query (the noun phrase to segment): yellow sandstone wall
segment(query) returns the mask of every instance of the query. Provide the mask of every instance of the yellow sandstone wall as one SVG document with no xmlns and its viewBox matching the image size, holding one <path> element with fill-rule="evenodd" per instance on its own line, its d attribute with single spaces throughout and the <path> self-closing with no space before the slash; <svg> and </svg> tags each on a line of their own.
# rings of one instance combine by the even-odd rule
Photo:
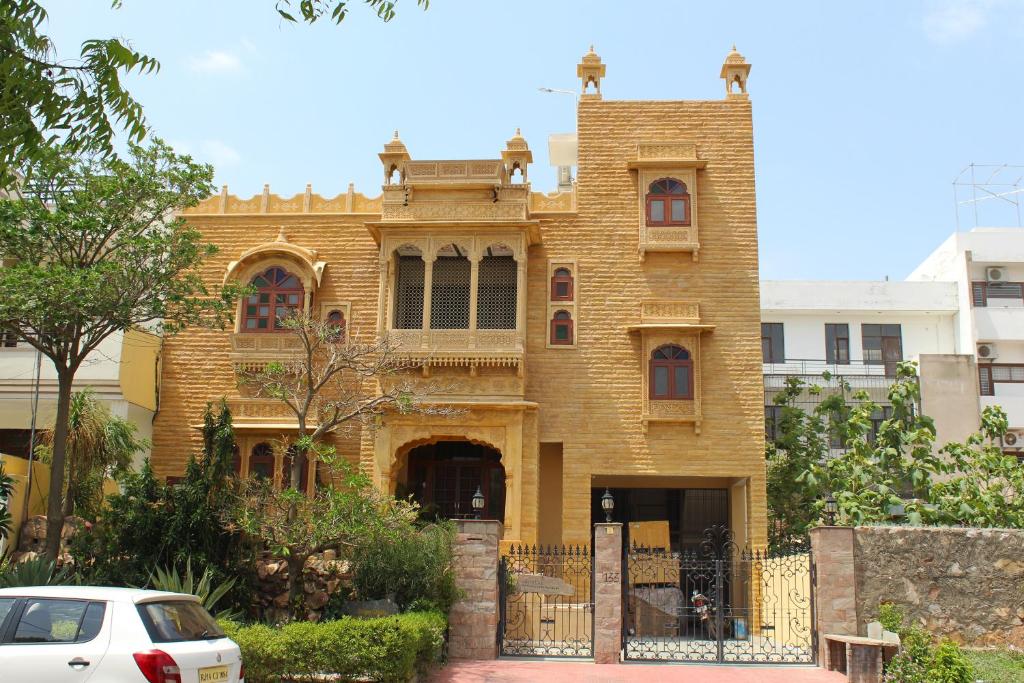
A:
<svg viewBox="0 0 1024 683">
<path fill-rule="evenodd" d="M 763 401 L 752 129 L 750 101 L 738 98 L 721 101 L 629 102 L 582 100 L 579 106 L 578 217 L 543 224 L 543 245 L 531 249 L 529 268 L 527 399 L 539 401 L 539 441 L 563 443 L 563 538 L 566 543 L 587 542 L 590 536 L 590 489 L 592 476 L 628 474 L 751 478 L 751 542 L 764 543 L 766 524 L 763 452 Z M 699 437 L 689 424 L 651 424 L 646 436 L 641 425 L 641 380 L 647 368 L 639 336 L 628 334 L 625 326 L 639 322 L 641 298 L 673 298 L 699 302 L 702 322 L 718 326 L 701 340 L 703 423 Z M 693 141 L 708 167 L 698 173 L 697 200 L 701 249 L 697 263 L 686 253 L 649 253 L 644 264 L 638 261 L 637 174 L 626 169 L 639 141 Z M 577 259 L 577 349 L 546 349 L 546 259 Z"/>
<path fill-rule="evenodd" d="M 590 490 L 595 477 L 645 476 L 648 483 L 671 485 L 684 477 L 709 477 L 707 485 L 726 487 L 749 477 L 750 486 L 732 486 L 734 527 L 746 527 L 751 544 L 762 545 L 766 539 L 763 443 L 763 397 L 759 342 L 759 298 L 751 109 L 748 99 L 738 97 L 719 101 L 608 101 L 583 99 L 578 106 L 579 160 L 576 214 L 548 214 L 541 221 L 542 244 L 530 248 L 528 259 L 526 398 L 540 407 L 523 413 L 514 441 L 522 452 L 502 454 L 506 462 L 521 462 L 512 474 L 521 509 L 520 519 L 505 522 L 525 542 L 537 542 L 539 514 L 561 514 L 561 522 L 544 521 L 541 541 L 549 542 L 557 528 L 564 543 L 590 542 Z M 351 301 L 350 329 L 371 335 L 377 325 L 378 249 L 363 223 L 380 219 L 378 214 L 345 212 L 379 207 L 359 194 L 357 202 L 273 198 L 280 213 L 260 213 L 261 199 L 212 198 L 186 216 L 221 252 L 206 262 L 201 275 L 212 285 L 221 284 L 227 264 L 251 247 L 274 240 L 283 226 L 290 243 L 314 250 L 327 265 L 316 300 Z M 200 448 L 197 425 L 205 402 L 238 395 L 231 363 L 229 331 L 189 330 L 165 340 L 160 404 L 155 423 L 153 461 L 157 475 L 180 475 L 188 456 Z M 675 299 L 700 303 L 701 322 L 717 327 L 701 338 L 699 365 L 703 406 L 700 435 L 692 424 L 652 423 L 645 434 L 642 424 L 642 377 L 648 371 L 640 335 L 627 333 L 627 326 L 640 322 L 641 299 Z M 648 253 L 644 263 L 638 259 L 638 173 L 626 169 L 639 141 L 692 141 L 707 168 L 697 172 L 696 202 L 700 244 L 699 261 L 687 253 Z M 548 259 L 576 261 L 576 347 L 569 349 L 548 348 Z M 338 451 L 382 475 L 379 452 L 369 433 L 341 438 Z M 561 485 L 541 487 L 539 477 L 552 467 L 561 443 Z M 460 434 L 457 416 L 444 431 L 447 436 Z M 561 498 L 559 505 L 540 502 L 540 493 Z M 745 525 L 736 524 L 744 506 L 748 517 Z M 737 510 L 735 496 L 747 499 Z M 219 202 L 229 213 L 215 213 Z"/>
</svg>

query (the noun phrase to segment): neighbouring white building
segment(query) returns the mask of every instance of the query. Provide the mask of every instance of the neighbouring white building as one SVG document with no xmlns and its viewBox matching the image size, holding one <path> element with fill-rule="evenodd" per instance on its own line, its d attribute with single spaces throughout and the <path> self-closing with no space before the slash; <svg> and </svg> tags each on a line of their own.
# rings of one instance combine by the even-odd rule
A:
<svg viewBox="0 0 1024 683">
<path fill-rule="evenodd" d="M 922 283 L 955 282 L 957 289 L 958 309 L 954 317 L 956 353 L 972 356 L 977 362 L 977 385 L 980 407 L 998 404 L 1007 412 L 1011 433 L 1007 439 L 1007 446 L 1024 447 L 1024 228 L 976 228 L 967 232 L 955 232 L 927 257 L 909 276 L 907 280 Z"/>
<path fill-rule="evenodd" d="M 115 333 L 102 342 L 86 360 L 76 374 L 74 390 L 91 389 L 99 399 L 109 406 L 112 413 L 136 424 L 138 436 L 150 440 L 152 433 L 152 422 L 158 406 L 157 382 L 160 345 L 160 337 L 143 331 L 133 330 L 124 333 Z M 57 379 L 53 364 L 28 344 L 0 334 L 0 453 L 27 458 L 30 448 L 34 410 L 36 431 L 51 428 L 56 411 Z M 147 454 L 137 454 L 139 459 Z"/>
<path fill-rule="evenodd" d="M 937 248 L 903 281 L 761 281 L 761 297 L 766 426 L 770 437 L 777 410 L 772 401 L 789 376 L 799 376 L 820 384 L 823 371 L 842 377 L 854 389 L 867 389 L 873 400 L 883 405 L 877 420 L 886 418 L 886 391 L 899 360 L 913 360 L 919 362 L 922 387 L 922 410 L 935 419 L 939 443 L 962 439 L 978 429 L 981 409 L 998 404 L 1007 412 L 1011 430 L 1004 445 L 1024 455 L 1024 228 L 977 228 L 970 231 L 954 233 Z M 806 396 L 809 407 L 821 400 L 817 397 Z"/>
</svg>

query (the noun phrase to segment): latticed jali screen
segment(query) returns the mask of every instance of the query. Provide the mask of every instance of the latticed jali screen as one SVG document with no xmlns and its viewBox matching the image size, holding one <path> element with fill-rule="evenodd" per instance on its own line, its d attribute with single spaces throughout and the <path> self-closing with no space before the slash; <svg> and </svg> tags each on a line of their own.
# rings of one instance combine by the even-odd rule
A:
<svg viewBox="0 0 1024 683">
<path fill-rule="evenodd" d="M 469 313 L 471 266 L 469 260 L 464 257 L 440 257 L 433 263 L 431 302 L 431 315 L 430 328 L 435 329 L 469 329 Z"/>
<path fill-rule="evenodd" d="M 421 329 L 423 322 L 424 278 L 425 264 L 422 258 L 417 256 L 399 256 L 397 266 L 397 275 L 395 299 L 395 318 L 394 325 L 395 329 Z"/>
<path fill-rule="evenodd" d="M 478 282 L 477 329 L 516 329 L 517 287 L 517 264 L 512 256 L 486 256 L 479 262 Z"/>
</svg>

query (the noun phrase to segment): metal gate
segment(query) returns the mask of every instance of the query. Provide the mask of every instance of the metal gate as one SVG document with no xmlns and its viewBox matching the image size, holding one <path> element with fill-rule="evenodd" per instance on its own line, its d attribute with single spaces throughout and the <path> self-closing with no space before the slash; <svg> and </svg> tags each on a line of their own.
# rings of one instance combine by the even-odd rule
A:
<svg viewBox="0 0 1024 683">
<path fill-rule="evenodd" d="M 790 664 L 814 663 L 816 654 L 812 591 L 812 567 L 809 554 L 771 555 L 762 551 L 739 551 L 726 527 L 713 527 L 705 531 L 699 549 L 680 553 L 634 546 L 624 552 L 623 591 L 624 598 L 623 647 L 625 659 L 725 663 L 748 662 Z"/>
<path fill-rule="evenodd" d="M 589 546 L 514 546 L 502 558 L 499 566 L 500 608 L 498 632 L 499 652 L 506 656 L 593 657 L 593 556 Z"/>
</svg>

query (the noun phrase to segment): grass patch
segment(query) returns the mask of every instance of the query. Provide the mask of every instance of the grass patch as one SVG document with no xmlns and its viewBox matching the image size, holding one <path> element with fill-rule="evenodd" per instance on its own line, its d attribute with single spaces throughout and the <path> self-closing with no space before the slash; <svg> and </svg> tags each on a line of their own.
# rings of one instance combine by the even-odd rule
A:
<svg viewBox="0 0 1024 683">
<path fill-rule="evenodd" d="M 966 650 L 965 653 L 975 668 L 977 679 L 992 683 L 1024 683 L 1024 653 L 1018 651 L 1000 650 Z"/>
</svg>

